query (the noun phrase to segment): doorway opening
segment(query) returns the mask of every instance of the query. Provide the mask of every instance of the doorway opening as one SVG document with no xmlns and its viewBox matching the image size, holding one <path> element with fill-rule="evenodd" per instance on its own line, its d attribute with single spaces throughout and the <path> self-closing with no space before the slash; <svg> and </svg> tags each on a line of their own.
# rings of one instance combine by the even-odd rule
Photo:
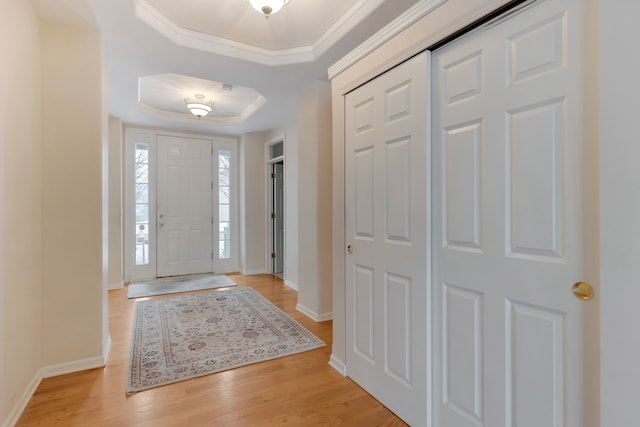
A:
<svg viewBox="0 0 640 427">
<path fill-rule="evenodd" d="M 272 183 L 272 269 L 273 274 L 284 280 L 284 162 L 280 161 L 272 164 L 272 171 L 271 175 Z"/>
<path fill-rule="evenodd" d="M 284 182 L 284 142 L 281 138 L 267 145 L 268 196 L 268 239 L 270 262 L 268 263 L 271 273 L 284 280 L 285 262 L 285 217 L 284 213 L 285 209 Z"/>
</svg>

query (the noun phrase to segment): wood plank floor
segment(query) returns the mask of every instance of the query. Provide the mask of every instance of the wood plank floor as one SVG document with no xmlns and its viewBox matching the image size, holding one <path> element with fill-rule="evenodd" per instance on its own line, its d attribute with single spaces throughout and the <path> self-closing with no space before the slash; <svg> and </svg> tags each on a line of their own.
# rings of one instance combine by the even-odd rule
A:
<svg viewBox="0 0 640 427">
<path fill-rule="evenodd" d="M 232 279 L 240 286 L 251 286 L 325 342 L 327 347 L 140 392 L 127 397 L 124 390 L 134 306 L 136 301 L 126 299 L 126 289 L 109 291 L 109 316 L 112 345 L 107 367 L 45 379 L 41 383 L 17 424 L 18 427 L 35 426 L 96 427 L 233 426 L 407 426 L 403 422 L 349 379 L 342 376 L 329 366 L 332 338 L 332 322 L 317 323 L 295 310 L 297 293 L 284 286 L 282 280 L 270 275 L 245 276 L 232 274 Z"/>
</svg>

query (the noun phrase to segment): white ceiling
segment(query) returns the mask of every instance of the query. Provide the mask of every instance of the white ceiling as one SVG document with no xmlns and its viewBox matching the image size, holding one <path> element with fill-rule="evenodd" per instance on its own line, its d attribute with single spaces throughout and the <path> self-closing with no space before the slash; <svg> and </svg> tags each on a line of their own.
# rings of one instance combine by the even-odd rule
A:
<svg viewBox="0 0 640 427">
<path fill-rule="evenodd" d="M 95 24 L 103 34 L 108 84 L 109 112 L 127 124 L 211 133 L 236 134 L 271 129 L 296 119 L 298 93 L 315 79 L 327 80 L 327 68 L 420 1 L 418 0 L 293 0 L 279 12 L 267 19 L 252 8 L 246 0 L 32 0 L 44 18 L 71 21 L 59 10 L 70 10 Z M 206 100 L 213 99 L 217 106 L 211 115 L 199 120 L 188 113 L 183 98 L 207 91 Z M 233 84 L 234 91 L 224 94 L 217 90 L 222 83 Z"/>
</svg>

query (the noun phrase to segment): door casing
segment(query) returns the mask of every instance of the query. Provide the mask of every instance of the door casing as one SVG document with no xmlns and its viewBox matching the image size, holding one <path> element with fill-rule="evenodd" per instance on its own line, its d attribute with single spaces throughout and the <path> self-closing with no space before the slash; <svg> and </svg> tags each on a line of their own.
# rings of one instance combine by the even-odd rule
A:
<svg viewBox="0 0 640 427">
<path fill-rule="evenodd" d="M 150 172 L 151 178 L 156 176 L 156 140 L 159 135 L 186 138 L 199 138 L 212 141 L 215 152 L 216 147 L 230 150 L 232 157 L 232 171 L 231 182 L 233 187 L 231 209 L 231 219 L 234 226 L 232 230 L 232 258 L 222 261 L 215 268 L 215 272 L 232 272 L 237 270 L 239 251 L 238 231 L 240 226 L 238 218 L 238 161 L 237 140 L 233 138 L 215 137 L 204 135 L 185 134 L 177 132 L 156 131 L 152 129 L 129 127 L 124 128 L 123 191 L 124 201 L 123 205 L 124 227 L 123 231 L 124 283 L 156 279 L 156 231 L 157 226 L 156 197 L 156 186 L 155 179 L 151 179 L 150 186 L 149 226 L 152 231 L 149 236 L 150 258 L 148 265 L 135 266 L 135 208 L 133 186 L 133 156 L 135 143 L 144 143 L 149 145 L 151 159 Z M 214 211 L 217 198 L 214 193 Z M 214 235 L 214 248 L 216 248 L 215 237 Z"/>
</svg>

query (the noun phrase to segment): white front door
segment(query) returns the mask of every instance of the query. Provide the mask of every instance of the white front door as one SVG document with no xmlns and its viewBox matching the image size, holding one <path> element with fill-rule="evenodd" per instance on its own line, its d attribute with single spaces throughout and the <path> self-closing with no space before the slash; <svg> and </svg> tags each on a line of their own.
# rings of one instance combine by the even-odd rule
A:
<svg viewBox="0 0 640 427">
<path fill-rule="evenodd" d="M 582 120 L 582 14 L 579 0 L 541 1 L 459 39 L 433 54 L 434 238 L 434 291 L 435 381 L 433 425 L 445 427 L 507 426 L 520 427 L 580 427 L 598 424 L 598 420 L 585 418 L 585 407 L 597 397 L 597 388 L 588 384 L 599 372 L 589 372 L 589 357 L 597 357 L 597 331 L 592 335 L 587 327 L 592 324 L 597 301 L 581 301 L 572 294 L 573 283 L 586 280 L 589 260 L 596 260 L 597 243 L 586 238 L 592 229 L 585 215 L 592 192 L 585 185 L 591 172 L 583 166 L 586 150 L 581 132 Z"/>
<path fill-rule="evenodd" d="M 429 54 L 424 53 L 405 62 L 346 96 L 346 229 L 349 248 L 346 261 L 346 374 L 407 422 L 415 426 L 427 425 L 427 340 L 428 234 L 429 214 L 427 202 L 428 151 L 428 108 Z"/>
<path fill-rule="evenodd" d="M 213 258 L 212 145 L 211 140 L 193 139 L 158 135 L 157 140 L 157 190 L 156 203 L 157 251 L 157 277 L 161 277 L 203 273 L 211 273 L 213 269 Z"/>
</svg>

